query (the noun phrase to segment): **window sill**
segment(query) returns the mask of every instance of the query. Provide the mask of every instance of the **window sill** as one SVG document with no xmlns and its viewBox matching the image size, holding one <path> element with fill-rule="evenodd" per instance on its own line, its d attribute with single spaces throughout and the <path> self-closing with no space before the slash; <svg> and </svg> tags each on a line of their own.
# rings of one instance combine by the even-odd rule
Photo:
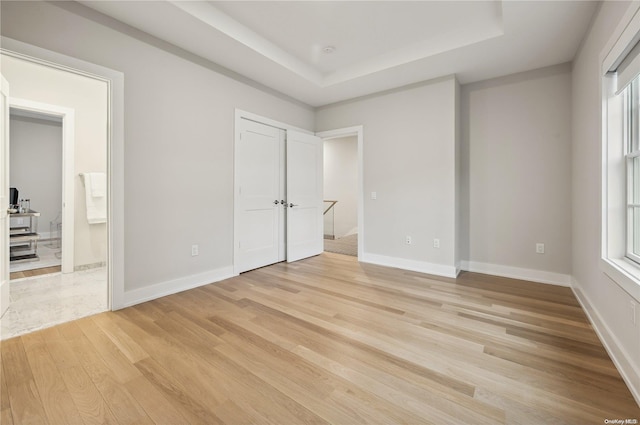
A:
<svg viewBox="0 0 640 425">
<path fill-rule="evenodd" d="M 600 269 L 611 279 L 626 292 L 638 302 L 640 302 L 640 265 L 636 265 L 625 259 L 606 259 L 602 258 L 600 262 Z"/>
</svg>

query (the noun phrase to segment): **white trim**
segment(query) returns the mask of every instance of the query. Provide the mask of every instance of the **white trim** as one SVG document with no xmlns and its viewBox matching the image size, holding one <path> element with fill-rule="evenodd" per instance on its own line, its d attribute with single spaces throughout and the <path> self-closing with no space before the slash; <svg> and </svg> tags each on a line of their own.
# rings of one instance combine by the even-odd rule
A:
<svg viewBox="0 0 640 425">
<path fill-rule="evenodd" d="M 237 126 L 238 120 L 243 118 L 248 120 L 267 125 L 284 130 L 293 130 L 307 134 L 313 135 L 314 133 L 308 130 L 293 126 L 289 124 L 278 121 L 236 108 L 235 111 L 235 122 Z"/>
<path fill-rule="evenodd" d="M 601 55 L 602 70 L 601 71 L 603 75 L 612 70 L 617 68 L 640 39 L 640 14 L 637 13 L 640 6 L 640 2 L 632 2 L 611 37 L 605 46 Z"/>
<path fill-rule="evenodd" d="M 327 77 L 308 63 L 291 54 L 280 46 L 270 41 L 217 8 L 212 2 L 203 2 L 199 1 L 193 2 L 177 1 L 173 0 L 168 2 L 198 20 L 255 51 L 312 83 L 321 87 Z"/>
<path fill-rule="evenodd" d="M 636 364 L 632 361 L 635 358 L 622 348 L 623 346 L 615 335 L 608 326 L 587 296 L 581 291 L 579 283 L 573 278 L 572 285 L 572 289 L 583 310 L 587 316 L 600 340 L 626 384 L 637 403 L 640 405 L 640 365 Z"/>
<path fill-rule="evenodd" d="M 73 223 L 75 222 L 75 109 L 37 102 L 31 100 L 11 97 L 9 101 L 9 108 L 18 110 L 58 117 L 62 119 L 62 149 L 63 155 L 62 174 L 63 178 L 62 185 L 62 260 L 61 269 L 62 273 L 74 273 L 75 259 L 74 237 L 75 231 Z"/>
<path fill-rule="evenodd" d="M 239 218 L 238 217 L 240 209 L 238 178 L 236 174 L 238 169 L 237 159 L 238 161 L 238 147 L 240 143 L 242 130 L 241 121 L 244 112 L 237 109 L 235 110 L 234 129 L 233 164 L 233 273 L 238 276 L 240 272 L 239 234 L 240 234 Z"/>
<path fill-rule="evenodd" d="M 545 271 L 508 266 L 464 260 L 460 262 L 460 268 L 466 271 L 486 274 L 547 284 L 569 287 L 571 286 L 571 275 Z"/>
<path fill-rule="evenodd" d="M 392 257 L 368 253 L 363 253 L 359 261 L 383 266 L 418 272 L 445 277 L 453 278 L 457 277 L 458 271 L 455 267 L 445 265 L 437 264 L 414 260 L 407 259 L 396 257 Z"/>
<path fill-rule="evenodd" d="M 9 202 L 8 197 L 9 197 L 10 155 L 10 114 L 9 109 L 10 87 L 8 82 L 0 72 L 0 75 L 0 121 L 2 127 L 0 130 L 0 164 L 3 168 L 0 171 L 0 203 L 2 210 L 0 210 L 0 243 L 3 243 L 0 247 L 0 317 L 4 316 L 10 305 L 10 288 L 9 284 L 10 280 L 9 261 L 9 235 L 10 219 L 7 210 L 5 209 Z"/>
<path fill-rule="evenodd" d="M 124 74 L 118 71 L 45 49 L 5 37 L 0 37 L 0 53 L 27 60 L 32 62 L 96 79 L 107 83 L 108 87 L 108 153 L 107 157 L 108 173 L 108 259 L 107 264 L 108 272 L 109 308 L 114 310 L 123 307 L 125 286 L 124 267 L 125 259 L 124 234 L 124 222 L 125 218 L 124 207 Z"/>
<path fill-rule="evenodd" d="M 624 291 L 638 302 L 640 303 L 640 282 L 638 279 L 638 266 L 635 265 L 628 262 L 623 259 L 608 259 L 602 258 L 600 261 L 600 270 L 621 287 Z"/>
<path fill-rule="evenodd" d="M 328 140 L 336 138 L 352 136 L 357 136 L 357 174 L 358 178 L 357 189 L 358 193 L 357 206 L 357 224 L 358 240 L 357 255 L 358 261 L 363 261 L 365 232 L 364 227 L 364 144 L 363 125 L 319 132 L 315 134 L 324 140 Z"/>
<path fill-rule="evenodd" d="M 232 266 L 227 266 L 205 272 L 183 277 L 168 281 L 162 282 L 125 292 L 121 308 L 127 307 L 162 297 L 181 292 L 237 276 L 234 272 Z"/>
</svg>

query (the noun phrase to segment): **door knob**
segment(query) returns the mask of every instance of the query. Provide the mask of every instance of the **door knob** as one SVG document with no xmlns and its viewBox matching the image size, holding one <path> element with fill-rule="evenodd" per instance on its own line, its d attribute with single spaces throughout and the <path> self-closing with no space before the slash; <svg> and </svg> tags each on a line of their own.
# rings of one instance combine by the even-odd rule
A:
<svg viewBox="0 0 640 425">
<path fill-rule="evenodd" d="M 276 205 L 280 204 L 279 203 L 278 199 L 277 201 L 276 199 L 273 203 Z"/>
<path fill-rule="evenodd" d="M 297 204 L 289 203 L 289 207 L 291 208 L 299 205 Z"/>
</svg>

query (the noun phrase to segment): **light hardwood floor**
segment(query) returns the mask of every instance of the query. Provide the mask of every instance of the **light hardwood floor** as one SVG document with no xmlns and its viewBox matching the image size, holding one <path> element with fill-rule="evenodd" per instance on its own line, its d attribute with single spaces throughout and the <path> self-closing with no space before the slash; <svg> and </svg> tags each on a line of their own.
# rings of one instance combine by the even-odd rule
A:
<svg viewBox="0 0 640 425">
<path fill-rule="evenodd" d="M 14 280 L 19 279 L 30 277 L 40 276 L 48 274 L 57 273 L 61 272 L 61 266 L 52 266 L 50 267 L 46 267 L 29 270 L 13 272 L 10 273 L 10 280 Z"/>
<path fill-rule="evenodd" d="M 359 263 L 354 257 L 326 254 L 292 264 L 279 264 L 242 274 L 238 277 L 115 312 L 104 313 L 2 342 L 1 414 L 0 423 L 96 424 L 234 424 L 269 423 L 282 425 L 310 423 L 355 424 L 395 423 L 416 424 L 603 424 L 605 419 L 640 419 L 640 410 L 594 333 L 570 289 L 469 273 L 452 280 Z"/>
</svg>

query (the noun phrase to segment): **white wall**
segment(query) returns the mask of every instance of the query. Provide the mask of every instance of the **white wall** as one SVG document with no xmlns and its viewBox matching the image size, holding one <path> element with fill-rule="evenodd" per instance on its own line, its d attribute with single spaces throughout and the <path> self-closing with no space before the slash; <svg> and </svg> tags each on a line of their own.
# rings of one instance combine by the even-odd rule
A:
<svg viewBox="0 0 640 425">
<path fill-rule="evenodd" d="M 364 125 L 363 169 L 364 177 L 364 261 L 383 263 L 439 274 L 454 274 L 457 263 L 455 256 L 456 235 L 455 228 L 456 142 L 456 80 L 452 76 L 401 90 L 319 108 L 316 117 L 316 130 L 323 131 L 358 125 Z M 436 250 L 433 246 L 433 238 L 440 238 L 441 248 Z M 412 245 L 405 244 L 405 236 L 412 236 Z M 370 193 L 377 192 L 377 200 L 371 200 Z"/>
<path fill-rule="evenodd" d="M 566 284 L 570 284 L 571 264 L 571 73 L 570 65 L 566 64 L 503 77 L 462 86 L 463 170 L 463 193 L 462 248 L 463 268 L 497 274 L 506 272 L 535 280 L 545 280 Z M 536 243 L 545 243 L 545 254 L 536 254 Z"/>
<path fill-rule="evenodd" d="M 45 238 L 49 236 L 50 227 L 49 223 L 57 218 L 62 208 L 62 124 L 58 121 L 13 115 L 11 115 L 10 126 L 10 186 L 19 189 L 19 199 L 29 198 L 32 209 L 41 213 L 38 219 L 38 232 Z"/>
<path fill-rule="evenodd" d="M 630 319 L 629 308 L 631 297 L 601 271 L 598 264 L 601 254 L 601 217 L 602 203 L 601 194 L 602 128 L 600 79 L 601 53 L 630 3 L 624 2 L 604 2 L 580 51 L 573 63 L 572 96 L 573 111 L 572 128 L 572 201 L 573 205 L 572 220 L 573 235 L 572 256 L 574 288 L 608 347 L 617 365 L 635 391 L 636 399 L 640 399 L 640 324 L 633 326 Z"/>
<path fill-rule="evenodd" d="M 198 276 L 232 273 L 233 241 L 233 143 L 234 109 L 238 108 L 307 129 L 313 129 L 314 113 L 311 108 L 229 77 L 230 72 L 75 3 L 2 2 L 2 35 L 116 70 L 124 73 L 125 99 L 125 294 L 126 302 L 134 302 L 158 293 L 187 286 Z M 191 257 L 191 244 L 199 244 L 199 256 Z"/>
<path fill-rule="evenodd" d="M 357 137 L 351 136 L 342 138 L 330 139 L 323 142 L 324 152 L 324 200 L 335 200 L 339 202 L 333 207 L 334 213 L 334 231 L 337 239 L 348 234 L 357 232 L 357 203 L 358 191 L 357 180 L 358 176 L 357 149 Z M 325 234 L 329 234 L 325 228 Z M 330 210 L 327 215 L 331 214 Z"/>
<path fill-rule="evenodd" d="M 94 79 L 65 72 L 4 55 L 0 55 L 2 73 L 11 86 L 11 97 L 69 108 L 75 110 L 74 183 L 75 212 L 74 235 L 74 267 L 104 263 L 107 255 L 107 224 L 89 224 L 86 218 L 85 190 L 79 173 L 97 171 L 106 172 L 107 164 L 107 100 L 108 96 L 106 83 Z"/>
</svg>

